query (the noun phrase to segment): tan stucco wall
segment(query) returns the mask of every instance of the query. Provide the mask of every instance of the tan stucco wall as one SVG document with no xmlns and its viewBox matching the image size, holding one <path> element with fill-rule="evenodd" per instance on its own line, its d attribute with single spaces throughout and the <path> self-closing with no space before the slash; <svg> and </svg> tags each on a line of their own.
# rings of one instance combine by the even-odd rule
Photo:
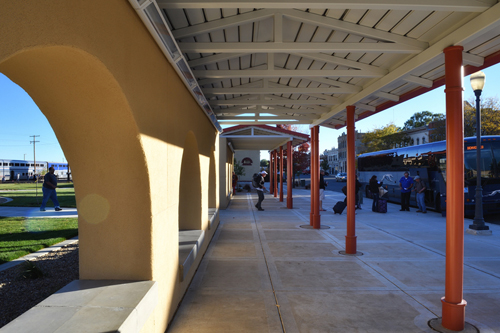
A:
<svg viewBox="0 0 500 333">
<path fill-rule="evenodd" d="M 228 145 L 227 139 L 219 136 L 219 155 L 219 184 L 218 188 L 220 192 L 219 193 L 219 205 L 220 209 L 226 209 L 231 199 L 232 193 L 232 175 L 234 159 L 234 154 Z"/>
<path fill-rule="evenodd" d="M 245 175 L 239 176 L 239 180 L 242 181 L 251 182 L 253 174 L 260 172 L 260 150 L 235 150 L 235 159 L 244 167 L 244 171 Z M 245 158 L 249 158 L 253 161 L 252 165 L 243 165 L 241 161 Z"/>
<path fill-rule="evenodd" d="M 50 122 L 72 168 L 79 216 L 80 260 L 80 279 L 156 280 L 159 284 L 159 304 L 144 330 L 148 332 L 163 332 L 193 275 L 194 269 L 180 284 L 178 269 L 178 247 L 179 207 L 186 198 L 200 197 L 201 220 L 193 223 L 207 229 L 209 203 L 217 205 L 217 199 L 209 201 L 209 182 L 210 160 L 217 142 L 217 133 L 163 55 L 131 6 L 125 0 L 88 1 L 38 0 L 17 2 L 0 0 L 0 19 L 2 30 L 0 37 L 0 71 L 24 89 L 33 99 Z M 185 190 L 187 195 L 180 199 L 181 168 L 198 171 L 194 181 L 197 185 Z M 186 141 L 195 147 L 199 165 L 182 165 Z M 207 230 L 206 239 L 211 239 L 215 229 Z M 216 160 L 211 170 L 220 170 Z"/>
</svg>

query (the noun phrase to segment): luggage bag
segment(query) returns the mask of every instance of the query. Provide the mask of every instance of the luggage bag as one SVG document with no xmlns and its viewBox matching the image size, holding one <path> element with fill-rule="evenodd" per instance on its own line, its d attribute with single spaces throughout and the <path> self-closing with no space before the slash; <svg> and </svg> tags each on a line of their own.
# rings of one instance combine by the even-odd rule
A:
<svg viewBox="0 0 500 333">
<path fill-rule="evenodd" d="M 342 213 L 346 207 L 347 206 L 345 202 L 343 201 L 338 201 L 333 208 L 334 214 L 342 214 Z"/>
<path fill-rule="evenodd" d="M 379 199 L 378 202 L 378 212 L 381 213 L 386 213 L 387 211 L 387 200 L 383 199 Z"/>
</svg>

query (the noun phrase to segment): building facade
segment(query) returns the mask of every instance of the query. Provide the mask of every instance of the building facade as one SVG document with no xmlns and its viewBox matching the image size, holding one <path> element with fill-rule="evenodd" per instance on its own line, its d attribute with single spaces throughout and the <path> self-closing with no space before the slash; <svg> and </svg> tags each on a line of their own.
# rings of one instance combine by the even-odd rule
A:
<svg viewBox="0 0 500 333">
<path fill-rule="evenodd" d="M 347 172 L 347 136 L 345 132 L 338 137 L 338 172 Z M 356 157 L 364 152 L 365 152 L 365 146 L 361 141 L 365 134 L 357 131 L 355 131 L 355 155 Z"/>
<path fill-rule="evenodd" d="M 331 174 L 335 174 L 338 173 L 339 168 L 338 153 L 338 149 L 336 148 L 332 148 L 332 149 L 324 151 L 323 156 L 327 159 L 329 168 L 327 171 Z"/>
</svg>

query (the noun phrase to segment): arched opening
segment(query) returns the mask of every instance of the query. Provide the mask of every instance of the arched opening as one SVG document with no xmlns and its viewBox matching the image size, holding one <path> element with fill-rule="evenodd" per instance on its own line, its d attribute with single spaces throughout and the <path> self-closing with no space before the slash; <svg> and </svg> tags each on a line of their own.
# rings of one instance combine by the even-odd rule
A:
<svg viewBox="0 0 500 333">
<path fill-rule="evenodd" d="M 189 131 L 186 137 L 184 145 L 184 149 L 182 157 L 180 177 L 179 200 L 179 230 L 202 230 L 202 194 L 199 152 L 196 138 L 193 132 Z"/>
<path fill-rule="evenodd" d="M 80 267 L 80 279 L 149 279 L 152 275 L 150 260 L 145 259 L 151 257 L 151 235 L 149 183 L 136 175 L 145 167 L 144 155 L 139 138 L 139 133 L 124 93 L 114 77 L 99 59 L 77 48 L 60 46 L 25 49 L 0 63 L 0 71 L 26 91 L 49 121 L 71 167 L 79 213 Z"/>
</svg>

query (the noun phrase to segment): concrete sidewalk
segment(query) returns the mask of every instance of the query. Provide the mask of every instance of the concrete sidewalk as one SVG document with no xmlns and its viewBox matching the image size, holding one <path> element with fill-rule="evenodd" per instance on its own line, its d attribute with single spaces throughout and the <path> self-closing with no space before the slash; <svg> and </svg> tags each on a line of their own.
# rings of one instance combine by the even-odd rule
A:
<svg viewBox="0 0 500 333">
<path fill-rule="evenodd" d="M 415 208 L 410 212 L 400 212 L 398 205 L 388 204 L 388 214 L 371 213 L 371 199 L 364 198 L 363 210 L 356 210 L 356 230 L 358 250 L 363 256 L 345 256 L 338 253 L 345 248 L 346 212 L 341 215 L 334 215 L 331 209 L 336 202 L 344 198 L 344 194 L 328 191 L 324 206 L 328 211 L 322 213 L 322 224 L 331 229 L 312 230 L 299 227 L 309 225 L 310 191 L 294 190 L 294 210 L 286 209 L 286 196 L 283 204 L 267 193 L 261 213 L 254 208 L 257 198 L 257 194 L 237 193 L 227 210 L 220 212 L 220 225 L 172 323 L 169 332 L 399 332 L 434 332 L 428 325 L 429 320 L 441 316 L 441 298 L 444 294 L 445 268 L 445 219 L 438 213 L 417 214 Z M 490 225 L 493 236 L 474 236 L 465 233 L 464 299 L 468 302 L 465 320 L 483 332 L 500 332 L 500 225 Z M 466 220 L 466 227 L 472 221 Z"/>
<path fill-rule="evenodd" d="M 77 210 L 76 208 L 63 208 L 63 211 L 56 212 L 53 207 L 46 207 L 46 211 L 40 211 L 40 207 L 14 207 L 0 206 L 0 217 L 23 217 L 46 218 L 65 218 L 78 217 Z"/>
</svg>

